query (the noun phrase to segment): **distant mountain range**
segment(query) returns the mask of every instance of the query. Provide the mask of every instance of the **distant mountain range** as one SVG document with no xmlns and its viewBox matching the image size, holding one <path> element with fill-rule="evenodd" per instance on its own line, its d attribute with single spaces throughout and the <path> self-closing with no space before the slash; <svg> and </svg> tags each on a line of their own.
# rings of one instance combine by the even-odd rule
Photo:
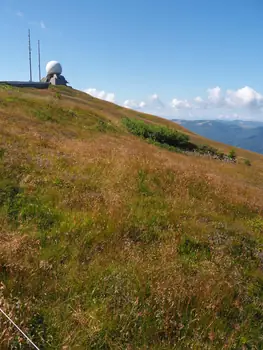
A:
<svg viewBox="0 0 263 350">
<path fill-rule="evenodd" d="M 263 154 L 263 122 L 249 121 L 235 120 L 231 121 L 217 120 L 189 120 L 173 119 L 173 121 L 183 126 L 191 131 L 196 133 L 207 138 L 220 142 L 252 151 Z"/>
</svg>

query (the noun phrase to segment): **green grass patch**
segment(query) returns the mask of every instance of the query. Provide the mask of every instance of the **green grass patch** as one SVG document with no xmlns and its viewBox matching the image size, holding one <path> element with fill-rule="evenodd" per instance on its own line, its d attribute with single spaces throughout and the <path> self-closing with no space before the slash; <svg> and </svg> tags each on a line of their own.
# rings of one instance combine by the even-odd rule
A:
<svg viewBox="0 0 263 350">
<path fill-rule="evenodd" d="M 40 199 L 34 196 L 23 193 L 18 193 L 15 197 L 9 204 L 8 209 L 8 214 L 11 220 L 17 223 L 32 223 L 36 224 L 39 230 L 43 231 L 47 231 L 51 229 L 57 222 L 59 217 L 57 213 L 52 209 L 48 203 L 47 204 L 43 203 Z"/>
<path fill-rule="evenodd" d="M 37 345 L 40 350 L 49 349 L 53 349 L 55 345 L 54 336 L 54 331 L 46 322 L 44 314 L 38 312 L 33 315 L 29 321 L 27 325 L 27 330 L 28 328 L 27 334 L 31 340 Z M 10 343 L 10 348 L 15 350 L 18 349 L 26 350 L 29 346 L 26 339 L 22 339 L 18 336 Z"/>
<path fill-rule="evenodd" d="M 138 189 L 141 194 L 146 196 L 150 196 L 154 194 L 152 190 L 150 188 L 148 182 L 148 176 L 147 172 L 143 170 L 139 170 L 138 175 Z"/>
<path fill-rule="evenodd" d="M 19 88 L 8 84 L 0 84 L 0 90 L 5 91 L 19 91 Z"/>
<path fill-rule="evenodd" d="M 263 218 L 261 217 L 256 217 L 248 221 L 248 224 L 251 229 L 256 233 L 261 233 L 259 234 L 263 233 Z"/>
<path fill-rule="evenodd" d="M 180 243 L 178 247 L 178 253 L 183 257 L 194 261 L 201 260 L 209 260 L 211 257 L 211 251 L 208 243 L 200 242 L 196 241 L 192 238 L 188 237 L 184 237 Z"/>
<path fill-rule="evenodd" d="M 7 179 L 8 180 L 4 180 L 0 181 L 0 206 L 5 204 L 6 202 L 9 206 L 15 199 L 15 198 L 21 190 L 19 186 L 19 185 L 12 181 Z"/>
<path fill-rule="evenodd" d="M 114 128 L 114 125 L 109 121 L 105 121 L 101 119 L 97 122 L 96 126 L 97 130 L 101 132 L 116 132 L 117 130 L 115 126 Z"/>
<path fill-rule="evenodd" d="M 38 197 L 31 194 L 27 194 L 23 188 L 19 187 L 16 183 L 9 180 L 2 180 L 0 183 L 0 207 L 2 206 L 6 211 L 9 219 L 12 223 L 16 225 L 27 224 L 35 224 L 40 231 L 47 231 L 51 229 L 58 221 L 59 217 L 58 213 L 51 207 L 49 203 L 45 203 L 38 198 Z"/>
<path fill-rule="evenodd" d="M 46 108 L 44 109 L 39 109 L 34 111 L 35 117 L 40 120 L 43 121 L 57 121 L 52 117 L 52 113 L 50 109 Z"/>
<path fill-rule="evenodd" d="M 139 242 L 144 243 L 152 243 L 165 238 L 170 228 L 168 205 L 163 199 L 162 197 L 157 195 L 153 196 L 148 196 L 148 188 L 142 190 L 147 192 L 146 197 L 143 191 L 141 198 L 135 200 L 133 204 L 129 206 L 127 215 L 128 217 L 127 223 L 125 220 L 123 226 L 121 230 L 123 234 L 133 241 L 137 243 Z"/>
<path fill-rule="evenodd" d="M 257 245 L 257 242 L 253 239 L 252 239 L 248 236 L 241 236 L 235 235 L 232 239 L 232 241 L 229 247 L 230 254 L 232 255 L 235 260 L 241 264 L 245 265 L 247 268 L 253 262 L 257 263 L 257 258 L 255 254 Z"/>
</svg>

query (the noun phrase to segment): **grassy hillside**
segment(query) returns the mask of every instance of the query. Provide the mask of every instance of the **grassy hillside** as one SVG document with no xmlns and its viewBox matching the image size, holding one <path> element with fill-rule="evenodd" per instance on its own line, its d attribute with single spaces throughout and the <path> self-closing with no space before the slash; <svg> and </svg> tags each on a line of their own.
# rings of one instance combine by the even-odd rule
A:
<svg viewBox="0 0 263 350">
<path fill-rule="evenodd" d="M 186 133 L 194 144 L 208 144 L 227 154 L 232 148 L 205 140 L 175 124 L 153 116 L 137 113 L 91 97 L 83 93 L 65 88 L 41 91 L 1 88 L 0 95 L 0 305 L 27 333 L 41 349 L 263 349 L 263 180 L 263 156 L 237 149 L 238 160 L 235 164 L 213 159 L 209 157 L 174 152 L 131 134 L 122 121 L 124 117 L 146 121 L 149 125 L 164 126 Z M 10 324 L 0 316 L 0 349 L 29 349 Z M 244 165 L 243 158 L 248 158 L 253 166 Z"/>
</svg>

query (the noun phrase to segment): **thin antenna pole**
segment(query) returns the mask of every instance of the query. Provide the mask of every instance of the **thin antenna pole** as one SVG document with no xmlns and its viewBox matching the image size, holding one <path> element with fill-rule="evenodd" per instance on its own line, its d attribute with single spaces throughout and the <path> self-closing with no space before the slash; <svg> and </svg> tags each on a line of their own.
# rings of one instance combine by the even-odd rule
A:
<svg viewBox="0 0 263 350">
<path fill-rule="evenodd" d="M 31 40 L 30 33 L 30 29 L 28 29 L 28 37 L 29 53 L 29 61 L 30 77 L 30 83 L 32 80 L 32 69 L 31 54 Z"/>
<path fill-rule="evenodd" d="M 40 40 L 38 40 L 38 61 L 39 75 L 39 81 L 41 81 L 41 61 L 40 46 Z"/>
</svg>

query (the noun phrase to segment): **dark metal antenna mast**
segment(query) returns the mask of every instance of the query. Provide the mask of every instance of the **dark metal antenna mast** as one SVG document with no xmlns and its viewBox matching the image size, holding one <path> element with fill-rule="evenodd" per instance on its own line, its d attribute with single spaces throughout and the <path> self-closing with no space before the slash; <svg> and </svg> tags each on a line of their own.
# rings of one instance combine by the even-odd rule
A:
<svg viewBox="0 0 263 350">
<path fill-rule="evenodd" d="M 32 52 L 31 47 L 31 41 L 30 32 L 30 28 L 28 31 L 28 36 L 29 52 L 29 60 L 30 76 L 30 83 L 32 80 L 32 69 L 31 54 L 31 50 Z"/>
<path fill-rule="evenodd" d="M 40 40 L 38 40 L 38 61 L 39 75 L 39 81 L 41 81 L 41 63 L 40 48 Z"/>
</svg>

